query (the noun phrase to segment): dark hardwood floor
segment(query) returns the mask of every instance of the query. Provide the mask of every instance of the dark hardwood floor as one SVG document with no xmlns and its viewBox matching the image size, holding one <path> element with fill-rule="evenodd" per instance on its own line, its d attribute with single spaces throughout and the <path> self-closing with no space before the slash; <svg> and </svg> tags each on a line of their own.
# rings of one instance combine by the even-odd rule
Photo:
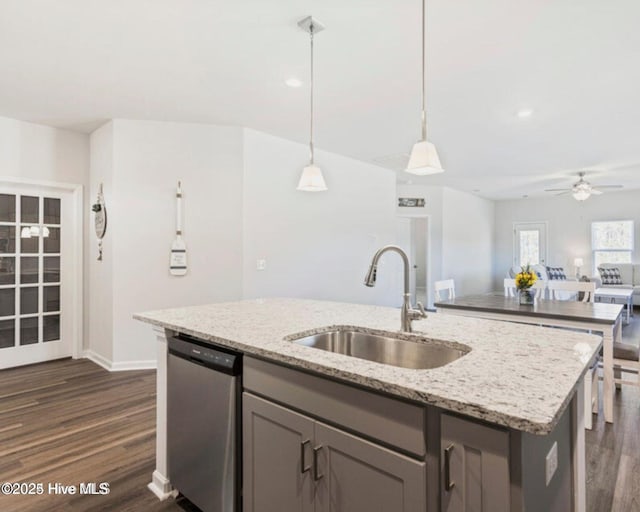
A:
<svg viewBox="0 0 640 512">
<path fill-rule="evenodd" d="M 602 403 L 598 417 L 594 416 L 594 430 L 586 432 L 587 484 L 587 503 L 589 512 L 640 512 L 640 388 L 632 386 L 625 386 L 617 391 L 614 403 L 614 425 L 606 425 L 602 413 Z M 623 327 L 623 342 L 640 345 L 640 311 L 637 307 L 630 325 Z"/>
<path fill-rule="evenodd" d="M 48 494 L 24 496 L 0 496 L 0 512 L 48 511 L 182 512 L 189 504 L 171 499 L 161 503 L 146 487 L 155 466 L 155 371 L 109 372 L 89 361 L 68 359 L 8 370 L 0 371 L 0 482 L 38 482 L 48 484 L 78 485 L 82 482 L 107 482 L 111 486 L 109 495 L 83 495 L 65 496 Z M 614 425 L 604 425 L 602 414 L 598 415 L 594 430 L 587 432 L 587 500 L 589 512 L 640 512 L 640 388 L 626 386 L 616 394 Z M 623 330 L 625 341 L 640 342 L 640 313 L 634 322 Z"/>
<path fill-rule="evenodd" d="M 67 359 L 0 372 L 0 482 L 41 482 L 46 487 L 43 495 L 12 496 L 0 495 L 0 512 L 41 511 L 70 512 L 81 511 L 183 511 L 173 500 L 159 502 L 146 486 L 154 469 L 155 441 L 155 371 L 109 372 L 89 361 Z M 67 485 L 77 485 L 88 482 L 107 482 L 111 486 L 109 495 L 84 495 L 64 496 L 47 494 L 48 483 Z"/>
</svg>

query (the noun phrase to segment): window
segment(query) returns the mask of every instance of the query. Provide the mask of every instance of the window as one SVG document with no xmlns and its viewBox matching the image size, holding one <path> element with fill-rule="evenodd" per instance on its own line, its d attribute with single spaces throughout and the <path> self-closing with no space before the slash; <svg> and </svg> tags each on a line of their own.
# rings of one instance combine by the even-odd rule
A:
<svg viewBox="0 0 640 512">
<path fill-rule="evenodd" d="M 524 231 L 525 230 L 519 232 L 520 238 L 520 262 L 521 266 L 528 265 L 536 265 L 540 263 L 539 250 L 539 231 L 535 230 L 530 230 Z"/>
<path fill-rule="evenodd" d="M 634 249 L 634 225 L 633 221 L 609 221 L 605 222 L 592 222 L 592 241 L 593 259 L 595 270 L 603 263 L 631 263 L 632 259 L 632 253 Z"/>
</svg>

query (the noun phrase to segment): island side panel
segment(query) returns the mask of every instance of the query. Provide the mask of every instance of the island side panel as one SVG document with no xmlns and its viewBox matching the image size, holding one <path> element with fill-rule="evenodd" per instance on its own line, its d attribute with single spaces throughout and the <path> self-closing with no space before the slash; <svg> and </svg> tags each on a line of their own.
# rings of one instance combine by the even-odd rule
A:
<svg viewBox="0 0 640 512">
<path fill-rule="evenodd" d="M 156 468 L 152 474 L 152 481 L 148 484 L 148 488 L 161 500 L 165 500 L 170 497 L 176 494 L 172 487 L 168 478 L 167 449 L 167 363 L 168 353 L 167 334 L 164 328 L 155 327 L 153 328 L 157 341 L 156 406 Z"/>
</svg>

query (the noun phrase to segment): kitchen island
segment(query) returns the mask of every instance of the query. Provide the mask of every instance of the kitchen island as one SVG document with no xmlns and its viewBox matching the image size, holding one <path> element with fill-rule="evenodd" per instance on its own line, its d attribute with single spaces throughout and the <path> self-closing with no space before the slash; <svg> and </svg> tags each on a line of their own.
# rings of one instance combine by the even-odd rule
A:
<svg viewBox="0 0 640 512">
<path fill-rule="evenodd" d="M 406 464 L 422 464 L 421 469 L 406 480 L 403 493 L 420 481 L 424 484 L 413 497 L 402 495 L 403 510 L 438 510 L 455 511 L 463 500 L 482 499 L 478 510 L 528 510 L 537 503 L 545 510 L 584 510 L 584 451 L 582 378 L 603 342 L 599 336 L 472 318 L 454 318 L 436 314 L 414 323 L 414 333 L 399 333 L 399 310 L 391 308 L 295 299 L 261 299 L 140 313 L 134 317 L 155 326 L 158 339 L 158 395 L 157 464 L 150 487 L 160 498 L 171 494 L 166 457 L 166 384 L 167 337 L 179 332 L 244 354 L 245 362 L 243 403 L 254 410 L 244 411 L 246 420 L 258 409 L 277 406 L 279 416 L 291 412 L 328 427 L 314 427 L 329 439 L 327 428 L 341 427 L 351 436 L 348 445 L 375 448 L 373 441 L 380 442 L 380 459 L 389 458 L 393 448 Z M 466 355 L 442 367 L 426 370 L 395 367 L 297 344 L 291 340 L 304 335 L 348 327 L 361 332 L 393 333 L 395 337 L 425 343 L 438 343 L 463 349 Z M 339 412 L 369 401 L 384 400 L 404 418 L 405 436 L 354 423 Z M 325 388 L 338 403 L 332 408 L 315 407 L 312 397 Z M 245 511 L 262 509 L 255 505 L 255 489 L 248 488 L 245 468 Z M 251 446 L 245 443 L 244 464 L 253 464 L 251 475 L 256 473 L 255 453 L 247 452 Z M 375 405 L 369 417 L 384 419 Z M 474 474 L 482 480 L 479 487 L 471 485 Z M 309 401 L 295 402 L 308 391 Z M 338 469 L 329 468 L 329 483 Z M 313 487 L 316 473 L 307 482 Z M 325 447 L 327 460 L 332 452 Z"/>
</svg>

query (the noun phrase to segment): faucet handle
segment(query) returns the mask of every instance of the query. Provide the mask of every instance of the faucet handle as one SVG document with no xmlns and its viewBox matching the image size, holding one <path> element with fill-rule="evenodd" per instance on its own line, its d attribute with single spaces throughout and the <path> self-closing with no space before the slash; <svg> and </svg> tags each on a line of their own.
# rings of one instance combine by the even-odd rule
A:
<svg viewBox="0 0 640 512">
<path fill-rule="evenodd" d="M 426 318 L 427 316 L 426 312 L 423 305 L 419 300 L 416 304 L 417 309 L 418 309 L 422 318 Z"/>
</svg>

